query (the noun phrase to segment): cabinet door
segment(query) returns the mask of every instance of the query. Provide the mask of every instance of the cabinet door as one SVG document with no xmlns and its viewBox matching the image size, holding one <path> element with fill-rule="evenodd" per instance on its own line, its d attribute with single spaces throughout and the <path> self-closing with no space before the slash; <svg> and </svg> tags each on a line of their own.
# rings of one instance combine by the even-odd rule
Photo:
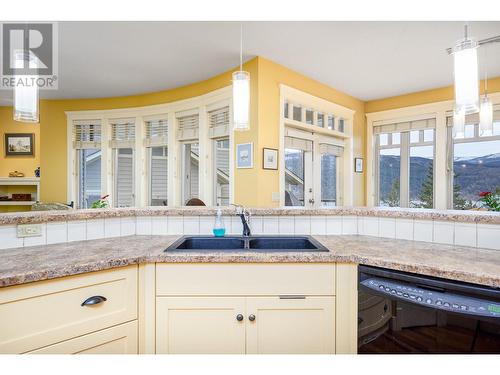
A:
<svg viewBox="0 0 500 375">
<path fill-rule="evenodd" d="M 137 321 L 133 321 L 128 323 L 123 324 L 79 337 L 62 342 L 29 352 L 28 354 L 138 354 L 137 325 Z"/>
<path fill-rule="evenodd" d="M 307 297 L 300 299 L 273 297 L 247 297 L 247 354 L 322 354 L 335 353 L 335 297 Z M 256 320 L 249 320 L 250 315 L 254 315 Z"/>
<path fill-rule="evenodd" d="M 238 314 L 245 315 L 245 298 L 241 297 L 157 297 L 156 330 L 156 353 L 167 354 L 245 354 L 245 319 L 237 321 Z"/>
</svg>

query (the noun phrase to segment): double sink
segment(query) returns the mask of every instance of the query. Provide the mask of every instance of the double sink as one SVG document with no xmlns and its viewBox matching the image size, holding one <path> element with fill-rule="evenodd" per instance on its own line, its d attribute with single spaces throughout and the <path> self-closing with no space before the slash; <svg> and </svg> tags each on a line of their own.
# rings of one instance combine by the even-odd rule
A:
<svg viewBox="0 0 500 375">
<path fill-rule="evenodd" d="M 193 252 L 216 251 L 239 252 L 329 252 L 326 248 L 313 238 L 309 236 L 234 236 L 223 237 L 203 236 L 183 236 L 164 251 L 169 252 Z"/>
</svg>

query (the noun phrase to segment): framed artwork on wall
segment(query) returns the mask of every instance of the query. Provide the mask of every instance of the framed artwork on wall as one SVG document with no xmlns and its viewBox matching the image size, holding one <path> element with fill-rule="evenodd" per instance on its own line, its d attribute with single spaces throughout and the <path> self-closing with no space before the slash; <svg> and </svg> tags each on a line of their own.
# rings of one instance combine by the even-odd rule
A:
<svg viewBox="0 0 500 375">
<path fill-rule="evenodd" d="M 243 169 L 253 168 L 253 143 L 246 143 L 244 144 L 238 144 L 236 148 L 236 154 L 237 168 L 242 169 Z"/>
<path fill-rule="evenodd" d="M 34 133 L 5 133 L 5 156 L 34 156 Z"/>
<path fill-rule="evenodd" d="M 358 173 L 362 173 L 363 171 L 363 159 L 361 158 L 355 158 L 355 172 Z"/>
<path fill-rule="evenodd" d="M 278 169 L 278 150 L 276 149 L 267 148 L 263 148 L 263 169 L 276 170 Z"/>
</svg>

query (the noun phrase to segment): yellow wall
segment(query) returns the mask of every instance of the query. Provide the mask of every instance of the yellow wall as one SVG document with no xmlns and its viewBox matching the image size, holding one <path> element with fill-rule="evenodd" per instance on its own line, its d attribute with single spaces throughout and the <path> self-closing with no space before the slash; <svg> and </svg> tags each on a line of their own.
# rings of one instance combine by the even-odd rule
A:
<svg viewBox="0 0 500 375">
<path fill-rule="evenodd" d="M 454 100 L 454 87 L 452 86 L 445 87 L 398 96 L 375 100 L 365 102 L 365 112 L 367 113 L 376 112 L 393 109 L 430 103 L 449 100 Z M 495 92 L 500 92 L 500 77 L 496 77 L 488 80 L 488 92 L 492 93 Z M 481 81 L 480 89 L 482 94 L 484 91 L 484 81 Z"/>
<path fill-rule="evenodd" d="M 26 177 L 34 177 L 34 171 L 40 164 L 40 128 L 39 124 L 21 123 L 13 120 L 13 112 L 12 107 L 0 107 L 0 177 L 7 177 L 9 172 L 16 170 L 24 173 Z M 35 156 L 5 156 L 5 133 L 34 133 L 35 147 L 34 146 Z"/>
<path fill-rule="evenodd" d="M 279 171 L 267 170 L 262 170 L 262 147 L 279 148 L 280 94 L 280 84 L 284 84 L 351 109 L 355 111 L 353 135 L 354 157 L 365 157 L 366 125 L 364 107 L 364 102 L 334 89 L 328 86 L 271 61 L 260 57 L 259 62 L 259 91 L 258 95 L 259 103 L 259 119 L 258 146 L 256 162 L 259 167 L 258 175 L 259 188 L 256 192 L 254 187 L 247 187 L 247 194 L 258 194 L 258 206 L 276 206 L 277 202 L 272 202 L 270 193 L 279 191 Z M 365 205 L 365 187 L 364 174 L 354 173 L 354 191 L 353 205 Z"/>
<path fill-rule="evenodd" d="M 41 100 L 40 110 L 41 144 L 42 151 L 41 158 L 41 195 L 43 201 L 53 201 L 66 202 L 67 198 L 66 184 L 67 178 L 67 128 L 66 111 L 113 109 L 122 108 L 144 106 L 171 102 L 202 95 L 217 89 L 230 85 L 232 70 L 203 81 L 183 87 L 148 94 L 123 97 L 69 100 Z M 252 131 L 235 135 L 235 140 L 238 144 L 256 135 L 257 128 L 256 124 L 257 116 L 257 79 L 251 79 L 251 125 Z M 235 170 L 235 180 L 247 184 L 256 184 L 255 178 L 245 170 Z M 244 64 L 244 69 L 250 72 L 251 76 L 257 78 L 257 58 Z M 245 198 L 253 199 L 249 197 L 244 197 L 236 190 L 236 201 L 247 204 Z"/>
</svg>

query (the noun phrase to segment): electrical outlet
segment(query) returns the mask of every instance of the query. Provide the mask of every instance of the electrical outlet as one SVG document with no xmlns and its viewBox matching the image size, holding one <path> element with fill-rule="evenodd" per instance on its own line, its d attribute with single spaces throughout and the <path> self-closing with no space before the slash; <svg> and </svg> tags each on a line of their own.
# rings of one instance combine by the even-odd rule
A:
<svg viewBox="0 0 500 375">
<path fill-rule="evenodd" d="M 18 238 L 42 236 L 42 224 L 25 224 L 23 225 L 18 225 L 17 228 L 17 236 Z"/>
</svg>

